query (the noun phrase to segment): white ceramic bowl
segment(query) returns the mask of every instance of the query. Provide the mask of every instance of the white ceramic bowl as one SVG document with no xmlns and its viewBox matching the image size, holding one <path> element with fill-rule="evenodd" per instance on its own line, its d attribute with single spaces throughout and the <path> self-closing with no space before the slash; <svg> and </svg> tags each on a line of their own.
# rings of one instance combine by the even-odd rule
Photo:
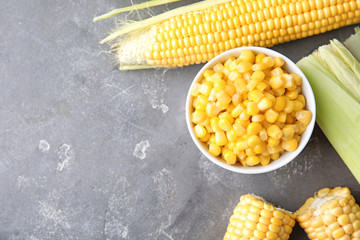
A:
<svg viewBox="0 0 360 240">
<path fill-rule="evenodd" d="M 258 174 L 272 171 L 285 165 L 297 157 L 304 148 L 308 142 L 314 129 L 316 112 L 316 107 L 314 95 L 311 87 L 307 79 L 301 70 L 296 66 L 297 65 L 285 56 L 273 50 L 260 47 L 241 47 L 227 51 L 217 56 L 206 64 L 202 68 L 195 77 L 188 92 L 186 104 L 186 119 L 188 128 L 193 141 L 203 154 L 210 160 L 216 164 L 226 169 L 236 172 L 247 174 Z M 232 165 L 227 164 L 224 160 L 219 157 L 214 157 L 209 153 L 205 144 L 197 139 L 194 132 L 194 125 L 191 121 L 190 116 L 193 111 L 192 102 L 193 98 L 191 95 L 191 90 L 194 84 L 200 81 L 204 71 L 211 68 L 218 63 L 226 61 L 230 56 L 238 57 L 242 49 L 248 49 L 253 51 L 256 53 L 263 53 L 268 56 L 275 57 L 281 57 L 285 62 L 284 68 L 290 73 L 294 72 L 301 76 L 303 81 L 302 86 L 302 93 L 306 99 L 306 109 L 312 112 L 312 120 L 302 135 L 297 150 L 293 152 L 286 152 L 281 155 L 280 158 L 265 166 L 260 166 L 244 167 L 239 163 Z"/>
</svg>

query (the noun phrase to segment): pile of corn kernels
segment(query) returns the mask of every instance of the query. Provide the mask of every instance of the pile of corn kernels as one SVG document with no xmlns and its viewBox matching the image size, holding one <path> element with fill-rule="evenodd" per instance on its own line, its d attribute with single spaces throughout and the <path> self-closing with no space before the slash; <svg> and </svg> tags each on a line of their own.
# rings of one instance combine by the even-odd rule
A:
<svg viewBox="0 0 360 240">
<path fill-rule="evenodd" d="M 250 50 L 242 50 L 239 58 L 231 57 L 223 63 L 218 63 L 211 69 L 205 70 L 200 82 L 194 84 L 191 90 L 193 109 L 191 120 L 194 124 L 194 131 L 197 138 L 208 146 L 208 152 L 214 156 L 219 156 L 229 164 L 240 163 L 244 166 L 266 165 L 277 159 L 286 151 L 295 151 L 298 147 L 301 135 L 306 129 L 312 118 L 312 113 L 306 109 L 306 100 L 302 92 L 302 79 L 297 73 L 287 73 L 284 68 L 284 60 L 279 57 L 274 58 L 267 56 L 263 53 L 256 53 Z"/>
</svg>

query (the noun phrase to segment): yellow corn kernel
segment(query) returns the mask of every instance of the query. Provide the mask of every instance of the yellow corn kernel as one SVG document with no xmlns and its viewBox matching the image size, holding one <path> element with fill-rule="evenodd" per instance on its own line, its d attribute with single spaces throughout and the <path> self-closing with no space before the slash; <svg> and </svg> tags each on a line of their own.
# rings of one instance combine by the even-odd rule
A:
<svg viewBox="0 0 360 240">
<path fill-rule="evenodd" d="M 220 90 L 216 95 L 217 101 L 220 105 L 227 105 L 231 102 L 231 98 L 224 90 Z"/>
<path fill-rule="evenodd" d="M 212 143 L 210 143 L 209 148 L 209 153 L 214 156 L 219 156 L 221 152 L 221 147 L 216 144 Z"/>
<path fill-rule="evenodd" d="M 304 95 L 300 94 L 299 94 L 296 99 L 296 100 L 300 101 L 305 107 L 306 101 Z"/>
<path fill-rule="evenodd" d="M 234 152 L 228 149 L 224 149 L 222 155 L 222 156 L 227 163 L 228 164 L 235 164 L 237 159 L 237 158 Z"/>
<path fill-rule="evenodd" d="M 293 91 L 289 91 L 285 94 L 288 98 L 289 96 L 289 99 L 294 100 L 297 98 L 298 94 L 299 93 L 295 90 Z"/>
<path fill-rule="evenodd" d="M 275 67 L 272 71 L 271 69 L 270 75 L 273 76 L 279 76 L 283 74 L 284 73 L 282 68 L 280 67 Z"/>
<path fill-rule="evenodd" d="M 285 61 L 280 57 L 276 57 L 275 59 L 274 57 L 274 67 L 277 68 L 282 67 L 284 65 Z"/>
<path fill-rule="evenodd" d="M 211 135 L 209 130 L 207 130 L 207 132 L 205 136 L 201 138 L 200 137 L 200 141 L 204 142 L 208 142 L 210 138 Z"/>
<path fill-rule="evenodd" d="M 255 55 L 253 51 L 249 50 L 242 50 L 240 55 L 238 59 L 241 61 L 250 62 L 250 63 L 254 63 L 255 59 Z"/>
<path fill-rule="evenodd" d="M 223 71 L 224 65 L 221 63 L 217 63 L 213 68 L 214 72 L 218 73 Z"/>
<path fill-rule="evenodd" d="M 238 105 L 232 110 L 231 115 L 234 119 L 235 118 L 239 116 L 240 114 L 244 109 L 242 105 L 240 104 Z"/>
<path fill-rule="evenodd" d="M 246 131 L 246 129 L 239 123 L 234 123 L 232 126 L 236 135 L 238 136 L 242 136 Z"/>
<path fill-rule="evenodd" d="M 211 118 L 212 117 L 214 117 L 218 115 L 220 111 L 220 108 L 216 107 L 216 104 L 214 103 L 208 103 L 206 106 L 206 107 L 205 111 L 207 116 Z"/>
<path fill-rule="evenodd" d="M 279 139 L 281 138 L 283 134 L 281 129 L 276 125 L 272 125 L 267 128 L 267 135 L 275 139 Z"/>
<path fill-rule="evenodd" d="M 312 113 L 310 111 L 306 110 L 300 110 L 302 111 L 298 111 L 295 113 L 296 119 L 306 126 L 309 124 L 312 118 Z"/>
<path fill-rule="evenodd" d="M 264 91 L 268 86 L 268 84 L 264 82 L 262 82 L 258 83 L 258 85 L 256 87 L 257 90 Z"/>
<path fill-rule="evenodd" d="M 231 71 L 228 78 L 232 81 L 235 81 L 242 78 L 240 77 L 242 76 L 240 72 L 238 71 Z"/>
<path fill-rule="evenodd" d="M 237 141 L 236 146 L 239 150 L 244 150 L 248 148 L 247 141 L 245 140 L 240 140 L 242 141 Z"/>
<path fill-rule="evenodd" d="M 266 141 L 268 138 L 267 134 L 266 129 L 262 128 L 259 133 L 259 137 L 261 141 Z"/>
<path fill-rule="evenodd" d="M 293 101 L 294 105 L 294 111 L 299 111 L 303 109 L 304 107 L 303 103 L 297 100 L 295 100 Z"/>
<path fill-rule="evenodd" d="M 253 150 L 255 153 L 256 154 L 261 154 L 264 150 L 265 152 L 266 146 L 265 142 L 261 141 L 253 148 Z"/>
<path fill-rule="evenodd" d="M 194 83 L 194 84 L 191 90 L 191 94 L 193 97 L 197 97 L 199 95 L 200 91 L 201 84 L 197 83 Z"/>
<path fill-rule="evenodd" d="M 265 118 L 263 114 L 258 114 L 251 116 L 251 121 L 254 122 L 261 122 L 265 120 Z"/>
<path fill-rule="evenodd" d="M 300 86 L 301 84 L 302 86 L 302 80 L 301 76 L 297 75 L 299 74 L 294 73 L 290 73 L 290 74 L 292 77 L 296 85 Z"/>
<path fill-rule="evenodd" d="M 269 81 L 270 86 L 274 89 L 278 89 L 282 87 L 283 87 L 283 86 L 285 82 L 283 75 L 276 75 L 272 77 L 271 77 Z"/>
<path fill-rule="evenodd" d="M 264 166 L 268 165 L 269 164 L 271 159 L 270 160 L 270 156 L 260 156 L 260 164 Z"/>
<path fill-rule="evenodd" d="M 248 102 L 246 112 L 247 115 L 255 115 L 259 113 L 259 109 L 256 103 L 254 102 Z"/>
<path fill-rule="evenodd" d="M 232 102 L 235 106 L 240 105 L 242 99 L 240 94 L 236 93 L 232 96 Z"/>
<path fill-rule="evenodd" d="M 248 156 L 246 159 L 246 164 L 249 166 L 254 166 L 260 163 L 261 160 L 260 159 L 258 156 Z"/>
<path fill-rule="evenodd" d="M 274 108 L 277 111 L 281 111 L 285 108 L 286 104 L 286 98 L 285 98 L 281 96 L 279 97 L 277 97 L 275 101 Z"/>
<path fill-rule="evenodd" d="M 223 79 L 219 78 L 216 78 L 214 81 L 213 88 L 217 91 L 225 90 L 226 84 L 226 83 Z"/>
<path fill-rule="evenodd" d="M 273 123 L 277 120 L 278 116 L 279 115 L 277 111 L 276 111 L 271 108 L 267 110 L 266 111 L 264 115 L 265 116 L 265 120 L 269 122 L 269 123 Z"/>
<path fill-rule="evenodd" d="M 206 119 L 206 115 L 205 111 L 197 110 L 196 110 L 192 113 L 192 117 L 191 119 L 193 123 L 198 124 L 202 122 Z"/>
<path fill-rule="evenodd" d="M 257 106 L 260 111 L 263 111 L 269 109 L 271 106 L 272 108 L 272 102 L 268 97 L 264 97 L 258 102 Z"/>
<path fill-rule="evenodd" d="M 230 141 L 235 142 L 237 139 L 237 135 L 234 129 L 230 129 L 230 130 L 226 132 L 227 139 Z"/>
<path fill-rule="evenodd" d="M 265 76 L 265 73 L 262 71 L 254 71 L 252 75 L 251 76 L 251 80 L 254 80 L 259 83 L 260 81 L 264 80 Z"/>
<path fill-rule="evenodd" d="M 250 91 L 248 95 L 248 99 L 253 101 L 253 102 L 257 103 L 261 100 L 264 95 L 260 90 L 255 89 L 255 90 Z"/>
<path fill-rule="evenodd" d="M 285 142 L 286 141 L 292 139 L 295 133 L 295 127 L 290 125 L 286 125 L 282 130 L 283 135 L 282 138 Z"/>
<path fill-rule="evenodd" d="M 210 124 L 211 128 L 213 131 L 214 132 L 220 131 L 222 130 L 219 126 L 219 118 L 217 117 L 212 117 L 210 120 Z"/>
<path fill-rule="evenodd" d="M 272 137 L 268 137 L 268 146 L 273 147 L 278 146 L 280 142 L 280 140 Z"/>
<path fill-rule="evenodd" d="M 292 152 L 296 150 L 298 146 L 298 141 L 297 143 L 296 139 L 289 139 L 291 140 L 283 141 L 281 145 L 283 149 L 286 149 L 284 150 L 288 151 Z"/>
<path fill-rule="evenodd" d="M 224 131 L 228 131 L 231 130 L 232 126 L 228 119 L 226 118 L 220 118 L 218 124 L 220 128 Z"/>
<path fill-rule="evenodd" d="M 242 73 L 249 72 L 251 70 L 252 64 L 251 62 L 246 61 L 242 61 L 240 62 L 239 62 L 236 68 L 238 71 L 238 72 Z"/>
<path fill-rule="evenodd" d="M 247 129 L 247 134 L 250 135 L 254 135 L 259 133 L 262 128 L 262 125 L 260 123 L 256 122 L 253 122 L 248 125 L 246 131 Z"/>
<path fill-rule="evenodd" d="M 245 154 L 248 156 L 255 156 L 256 155 L 252 148 L 248 148 L 245 150 Z"/>
<path fill-rule="evenodd" d="M 227 85 L 226 86 L 224 91 L 228 94 L 228 96 L 232 97 L 236 92 L 236 90 L 235 86 L 231 84 L 230 86 L 229 84 Z"/>
<path fill-rule="evenodd" d="M 225 111 L 227 112 L 223 112 L 218 115 L 219 119 L 227 119 L 230 123 L 231 124 L 232 124 L 234 123 L 234 119 L 229 112 Z"/>
<path fill-rule="evenodd" d="M 241 78 L 236 80 L 235 79 L 234 84 L 235 88 L 236 86 L 237 92 L 241 94 L 247 91 L 246 85 L 247 87 L 247 81 L 245 79 Z"/>
<path fill-rule="evenodd" d="M 248 137 L 247 140 L 247 146 L 251 148 L 253 148 L 258 144 L 259 144 L 261 140 L 260 139 L 257 135 L 252 135 Z"/>
<path fill-rule="evenodd" d="M 194 130 L 195 135 L 197 138 L 201 138 L 205 136 L 207 132 L 205 128 L 206 127 L 204 127 L 200 125 L 195 125 Z"/>
<path fill-rule="evenodd" d="M 228 141 L 227 139 L 224 131 L 219 131 L 215 132 L 215 143 L 220 146 L 224 146 Z"/>
<path fill-rule="evenodd" d="M 262 61 L 266 56 L 264 53 L 258 53 L 257 55 L 256 53 L 255 62 L 256 63 L 261 63 Z"/>
<path fill-rule="evenodd" d="M 284 80 L 285 80 L 284 83 L 284 87 L 291 91 L 291 90 L 295 90 L 297 86 L 292 76 L 293 75 L 288 74 L 284 74 L 282 75 Z"/>
<path fill-rule="evenodd" d="M 290 113 L 294 111 L 294 102 L 290 100 L 287 100 L 286 105 L 283 111 L 287 113 Z"/>
<path fill-rule="evenodd" d="M 267 65 L 266 64 L 261 62 L 262 63 L 257 63 L 252 66 L 252 70 L 255 71 L 262 71 L 266 69 L 267 67 Z"/>
<path fill-rule="evenodd" d="M 201 83 L 200 89 L 201 90 L 199 90 L 202 95 L 205 96 L 209 96 L 212 89 L 212 83 L 207 81 L 208 82 L 206 82 L 202 84 Z"/>
<path fill-rule="evenodd" d="M 280 155 L 280 153 L 279 152 L 275 152 L 277 153 L 270 154 L 270 158 L 271 160 L 275 160 L 279 159 Z"/>
</svg>

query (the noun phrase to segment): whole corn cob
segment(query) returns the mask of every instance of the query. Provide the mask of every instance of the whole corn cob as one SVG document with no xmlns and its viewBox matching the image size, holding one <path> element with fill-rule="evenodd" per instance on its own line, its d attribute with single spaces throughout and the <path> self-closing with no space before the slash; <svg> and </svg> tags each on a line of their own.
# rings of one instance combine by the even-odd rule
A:
<svg viewBox="0 0 360 240">
<path fill-rule="evenodd" d="M 277 44 L 310 36 L 360 22 L 360 0 L 306 0 L 300 1 L 288 0 L 205 0 L 203 6 L 210 6 L 204 9 L 197 3 L 195 11 L 189 6 L 186 11 L 181 9 L 169 12 L 166 16 L 159 15 L 154 17 L 154 22 L 149 19 L 127 25 L 117 30 L 102 42 L 118 39 L 113 48 L 116 52 L 121 69 L 136 69 L 154 67 L 179 67 L 207 62 L 215 56 L 227 50 L 242 46 L 255 46 L 270 47 Z"/>
<path fill-rule="evenodd" d="M 227 231 L 224 237 L 224 240 L 240 240 L 247 239 L 257 240 L 264 239 L 268 240 L 270 239 L 285 240 L 289 239 L 289 236 L 295 223 L 294 215 L 291 212 L 275 207 L 269 203 L 265 202 L 265 200 L 257 196 L 250 194 L 241 196 L 240 201 L 234 210 L 233 214 L 230 218 L 230 222 L 227 228 Z"/>
<path fill-rule="evenodd" d="M 347 187 L 337 187 L 333 189 L 325 188 L 315 193 L 315 197 L 307 199 L 305 203 L 295 214 L 296 218 L 311 240 L 329 240 L 333 239 L 346 240 L 360 240 L 360 209 L 354 198 Z"/>
</svg>

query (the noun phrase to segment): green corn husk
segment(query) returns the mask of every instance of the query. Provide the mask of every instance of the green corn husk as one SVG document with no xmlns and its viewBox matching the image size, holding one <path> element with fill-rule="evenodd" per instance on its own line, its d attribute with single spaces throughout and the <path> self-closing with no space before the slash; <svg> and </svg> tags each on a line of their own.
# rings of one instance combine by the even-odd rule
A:
<svg viewBox="0 0 360 240">
<path fill-rule="evenodd" d="M 304 73 L 312 86 L 316 101 L 316 121 L 328 139 L 345 163 L 360 184 L 360 130 L 359 126 L 360 122 L 360 74 L 360 64 L 347 48 L 335 39 L 330 45 L 323 46 L 310 55 L 300 60 L 297 64 Z M 350 44 L 353 49 L 360 50 L 360 38 L 355 39 L 353 38 L 350 43 L 348 40 L 346 47 Z"/>
</svg>

